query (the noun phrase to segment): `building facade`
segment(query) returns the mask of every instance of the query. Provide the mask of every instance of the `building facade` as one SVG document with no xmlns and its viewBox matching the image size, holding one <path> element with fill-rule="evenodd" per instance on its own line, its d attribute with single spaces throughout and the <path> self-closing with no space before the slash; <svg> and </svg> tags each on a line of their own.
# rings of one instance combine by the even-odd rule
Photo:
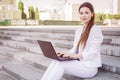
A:
<svg viewBox="0 0 120 80">
<path fill-rule="evenodd" d="M 83 2 L 87 2 L 86 1 L 91 3 L 94 7 L 95 11 L 95 13 L 101 13 L 108 14 L 108 13 L 112 14 L 116 14 L 120 13 L 120 0 L 104 0 L 106 1 L 102 0 L 52 0 L 53 2 L 51 6 L 51 8 L 55 8 L 53 9 L 55 10 L 51 9 L 51 11 L 49 10 L 44 14 L 48 13 L 46 14 L 50 16 L 47 18 L 46 16 L 42 18 L 44 18 L 50 20 L 59 20 L 74 21 L 78 21 L 80 20 L 79 17 L 78 9 L 81 3 L 82 4 Z M 46 7 L 45 4 L 44 6 Z M 40 16 L 42 16 L 41 14 Z"/>
<path fill-rule="evenodd" d="M 21 11 L 15 7 L 16 3 L 15 5 L 15 0 L 0 0 L 0 19 L 21 19 Z"/>
<path fill-rule="evenodd" d="M 118 0 L 118 12 L 120 15 L 120 0 Z"/>
<path fill-rule="evenodd" d="M 95 11 L 95 13 L 101 13 L 108 14 L 108 13 L 112 14 L 116 14 L 120 13 L 120 0 L 105 0 L 104 4 L 103 1 L 104 0 L 96 0 L 98 1 L 94 0 L 67 0 L 67 2 L 65 6 L 65 20 L 75 21 L 79 21 L 79 16 L 78 9 L 81 3 L 82 5 L 83 2 L 87 2 L 86 1 L 91 3 L 94 7 Z"/>
</svg>

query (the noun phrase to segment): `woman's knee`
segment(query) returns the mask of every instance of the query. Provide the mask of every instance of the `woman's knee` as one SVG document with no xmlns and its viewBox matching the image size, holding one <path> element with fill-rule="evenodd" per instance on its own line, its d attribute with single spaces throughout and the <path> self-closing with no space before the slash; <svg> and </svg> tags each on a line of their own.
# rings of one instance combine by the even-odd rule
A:
<svg viewBox="0 0 120 80">
<path fill-rule="evenodd" d="M 51 62 L 52 63 L 50 64 L 55 66 L 56 65 L 61 66 L 61 65 L 60 61 L 54 60 Z"/>
</svg>

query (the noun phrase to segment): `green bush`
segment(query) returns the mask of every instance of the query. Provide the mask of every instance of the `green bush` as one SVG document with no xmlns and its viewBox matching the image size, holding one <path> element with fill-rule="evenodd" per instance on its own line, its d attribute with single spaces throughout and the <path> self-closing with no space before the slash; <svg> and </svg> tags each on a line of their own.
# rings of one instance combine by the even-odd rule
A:
<svg viewBox="0 0 120 80">
<path fill-rule="evenodd" d="M 1 26 L 7 26 L 11 24 L 10 20 L 6 19 L 1 22 L 0 23 Z"/>
<path fill-rule="evenodd" d="M 120 14 L 106 14 L 100 13 L 96 13 L 95 16 L 95 21 L 98 22 L 102 22 L 106 19 L 116 19 L 116 20 L 120 19 Z"/>
<path fill-rule="evenodd" d="M 104 20 L 104 18 L 105 20 L 107 16 L 106 15 L 106 14 L 101 13 L 103 14 L 99 13 L 96 13 L 98 14 L 95 14 L 95 21 L 98 22 L 103 22 Z"/>
</svg>

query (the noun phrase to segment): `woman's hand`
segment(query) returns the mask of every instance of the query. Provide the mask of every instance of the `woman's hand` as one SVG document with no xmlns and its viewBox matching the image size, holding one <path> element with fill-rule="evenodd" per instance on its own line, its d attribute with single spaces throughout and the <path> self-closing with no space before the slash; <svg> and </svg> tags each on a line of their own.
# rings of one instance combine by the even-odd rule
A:
<svg viewBox="0 0 120 80">
<path fill-rule="evenodd" d="M 57 53 L 57 56 L 64 57 L 69 57 L 70 55 L 71 54 L 64 52 L 60 52 L 62 53 Z"/>
<path fill-rule="evenodd" d="M 62 53 L 57 53 L 57 56 L 62 57 L 63 57 L 64 54 Z"/>
<path fill-rule="evenodd" d="M 79 55 L 77 54 L 69 54 L 69 56 L 67 57 L 75 59 L 79 59 Z M 63 56 L 64 56 L 64 55 L 63 54 Z"/>
<path fill-rule="evenodd" d="M 63 53 L 57 53 L 58 56 L 63 57 L 67 57 L 75 59 L 81 59 L 82 57 L 82 55 L 81 54 L 77 54 L 65 53 L 61 52 Z"/>
</svg>

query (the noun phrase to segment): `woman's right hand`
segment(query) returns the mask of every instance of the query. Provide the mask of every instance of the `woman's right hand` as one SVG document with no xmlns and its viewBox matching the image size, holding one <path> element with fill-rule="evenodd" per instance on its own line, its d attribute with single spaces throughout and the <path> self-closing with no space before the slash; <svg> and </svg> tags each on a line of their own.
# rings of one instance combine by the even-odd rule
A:
<svg viewBox="0 0 120 80">
<path fill-rule="evenodd" d="M 71 55 L 67 53 L 57 53 L 57 56 L 64 57 L 69 57 Z"/>
<path fill-rule="evenodd" d="M 57 56 L 62 57 L 63 57 L 64 53 L 57 53 Z"/>
</svg>

